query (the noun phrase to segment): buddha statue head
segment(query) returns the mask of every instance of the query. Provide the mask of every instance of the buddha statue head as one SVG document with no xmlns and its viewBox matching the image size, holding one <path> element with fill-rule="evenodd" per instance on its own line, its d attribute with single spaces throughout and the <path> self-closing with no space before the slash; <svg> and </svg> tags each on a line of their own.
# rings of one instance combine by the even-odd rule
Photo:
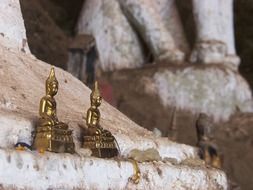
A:
<svg viewBox="0 0 253 190">
<path fill-rule="evenodd" d="M 46 94 L 51 96 L 55 96 L 57 94 L 58 90 L 58 82 L 55 76 L 55 72 L 53 66 L 50 71 L 49 77 L 47 78 L 46 83 Z"/>
<path fill-rule="evenodd" d="M 98 83 L 96 80 L 95 84 L 94 89 L 93 88 L 91 95 L 90 93 L 91 106 L 95 106 L 96 108 L 100 106 L 102 101 L 102 97 L 98 88 Z"/>
</svg>

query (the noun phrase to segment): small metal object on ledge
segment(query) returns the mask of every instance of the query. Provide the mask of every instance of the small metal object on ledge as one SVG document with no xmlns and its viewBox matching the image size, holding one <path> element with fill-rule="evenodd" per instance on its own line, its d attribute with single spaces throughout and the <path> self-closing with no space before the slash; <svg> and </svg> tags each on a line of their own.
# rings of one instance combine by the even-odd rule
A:
<svg viewBox="0 0 253 190">
<path fill-rule="evenodd" d="M 92 152 L 92 156 L 103 158 L 108 158 L 118 156 L 119 152 L 117 148 L 117 143 L 115 137 L 109 131 L 102 128 L 99 123 L 100 119 L 100 112 L 98 108 L 101 104 L 102 98 L 99 91 L 97 82 L 95 82 L 95 86 L 90 96 L 91 106 L 88 110 L 87 112 L 86 123 L 88 127 L 88 129 L 85 134 L 83 138 L 84 139 L 83 148 L 89 148 Z"/>
</svg>

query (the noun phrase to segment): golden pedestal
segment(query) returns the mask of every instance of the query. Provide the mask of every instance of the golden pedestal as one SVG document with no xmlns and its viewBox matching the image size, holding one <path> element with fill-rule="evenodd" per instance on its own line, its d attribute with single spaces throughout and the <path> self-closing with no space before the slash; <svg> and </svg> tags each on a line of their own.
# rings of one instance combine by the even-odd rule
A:
<svg viewBox="0 0 253 190">
<path fill-rule="evenodd" d="M 34 140 L 33 148 L 38 150 L 54 152 L 59 153 L 65 153 L 63 152 L 70 153 L 74 153 L 75 151 L 75 147 L 72 136 L 72 132 L 71 130 L 59 129 L 60 128 L 45 129 L 38 127 L 36 131 L 36 134 Z"/>
<path fill-rule="evenodd" d="M 111 135 L 112 136 L 93 135 L 95 136 L 84 136 L 84 139 L 83 148 L 89 148 L 92 152 L 92 156 L 103 158 L 109 158 L 117 156 L 119 153 L 117 147 L 115 138 Z"/>
</svg>

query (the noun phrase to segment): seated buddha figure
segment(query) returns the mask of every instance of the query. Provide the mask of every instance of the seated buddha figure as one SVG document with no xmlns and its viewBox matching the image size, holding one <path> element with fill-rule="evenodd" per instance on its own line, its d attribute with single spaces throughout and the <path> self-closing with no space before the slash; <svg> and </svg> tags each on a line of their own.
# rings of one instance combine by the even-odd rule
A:
<svg viewBox="0 0 253 190">
<path fill-rule="evenodd" d="M 45 150 L 53 152 L 65 152 L 74 153 L 74 145 L 72 135 L 72 131 L 68 129 L 68 125 L 58 120 L 57 115 L 56 102 L 54 97 L 58 91 L 58 82 L 55 76 L 54 68 L 51 68 L 50 74 L 46 81 L 46 95 L 42 98 L 40 102 L 39 113 L 40 117 L 36 128 L 34 142 L 32 147 L 40 151 L 44 151 Z"/>
<path fill-rule="evenodd" d="M 107 130 L 103 129 L 100 125 L 100 112 L 98 108 L 101 104 L 102 100 L 98 87 L 98 83 L 96 82 L 95 81 L 95 86 L 90 96 L 91 106 L 87 111 L 86 119 L 86 123 L 88 127 L 88 131 L 87 129 L 84 136 L 84 140 L 83 147 L 91 149 L 92 153 L 92 157 L 93 156 L 104 158 L 108 158 L 113 157 L 118 155 L 117 143 L 115 137 Z"/>
<path fill-rule="evenodd" d="M 213 129 L 214 127 L 213 122 L 212 122 L 210 117 L 203 113 L 202 112 L 199 116 L 199 117 L 196 122 L 197 135 L 197 139 L 198 139 L 197 145 L 199 148 L 199 154 L 200 158 L 204 160 L 206 164 L 217 168 L 221 168 L 222 166 L 222 155 L 215 141 L 213 133 Z"/>
</svg>

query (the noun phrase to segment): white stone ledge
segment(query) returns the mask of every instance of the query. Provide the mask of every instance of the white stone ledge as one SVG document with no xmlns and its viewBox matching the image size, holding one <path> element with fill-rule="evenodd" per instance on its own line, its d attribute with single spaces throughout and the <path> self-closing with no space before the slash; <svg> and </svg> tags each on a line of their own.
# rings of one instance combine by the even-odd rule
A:
<svg viewBox="0 0 253 190">
<path fill-rule="evenodd" d="M 227 184 L 226 175 L 221 171 L 213 169 L 208 169 L 204 166 L 200 166 L 174 165 L 168 162 L 145 163 L 139 164 L 141 175 L 140 183 L 137 186 L 127 179 L 134 174 L 133 165 L 128 161 L 119 161 L 104 159 L 100 159 L 92 157 L 80 157 L 76 155 L 47 153 L 42 155 L 35 152 L 7 150 L 0 149 L 0 185 L 5 189 L 32 189 L 36 190 L 45 189 L 101 189 L 99 190 L 108 189 L 188 189 L 227 189 Z"/>
<path fill-rule="evenodd" d="M 136 149 L 142 150 L 142 151 L 146 150 L 150 148 L 153 148 L 157 150 L 162 158 L 171 158 L 175 159 L 179 162 L 189 158 L 197 158 L 197 149 L 191 146 L 176 143 L 171 141 L 166 138 L 160 138 L 144 137 L 140 137 L 132 138 L 125 135 L 123 135 L 115 134 L 116 138 L 119 144 L 120 149 L 121 153 L 123 156 L 127 156 L 131 150 Z"/>
<path fill-rule="evenodd" d="M 126 134 L 122 134 L 116 133 L 115 136 L 119 145 L 122 157 L 127 157 L 131 151 L 131 150 L 135 149 L 142 150 L 146 150 L 150 148 L 153 148 L 157 150 L 162 158 L 171 158 L 175 159 L 179 162 L 189 158 L 193 158 L 193 159 L 197 158 L 197 149 L 191 146 L 176 143 L 171 141 L 166 138 L 158 138 L 151 136 L 137 136 L 134 134 L 127 136 Z M 24 142 L 31 145 L 32 141 L 32 137 L 31 134 L 35 127 L 33 122 L 31 118 L 27 118 L 9 113 L 0 112 L 1 113 L 0 118 L 1 131 L 0 136 L 0 148 L 13 148 L 16 143 L 20 142 Z M 75 136 L 76 150 L 78 153 L 82 142 L 78 142 L 78 137 Z"/>
</svg>

